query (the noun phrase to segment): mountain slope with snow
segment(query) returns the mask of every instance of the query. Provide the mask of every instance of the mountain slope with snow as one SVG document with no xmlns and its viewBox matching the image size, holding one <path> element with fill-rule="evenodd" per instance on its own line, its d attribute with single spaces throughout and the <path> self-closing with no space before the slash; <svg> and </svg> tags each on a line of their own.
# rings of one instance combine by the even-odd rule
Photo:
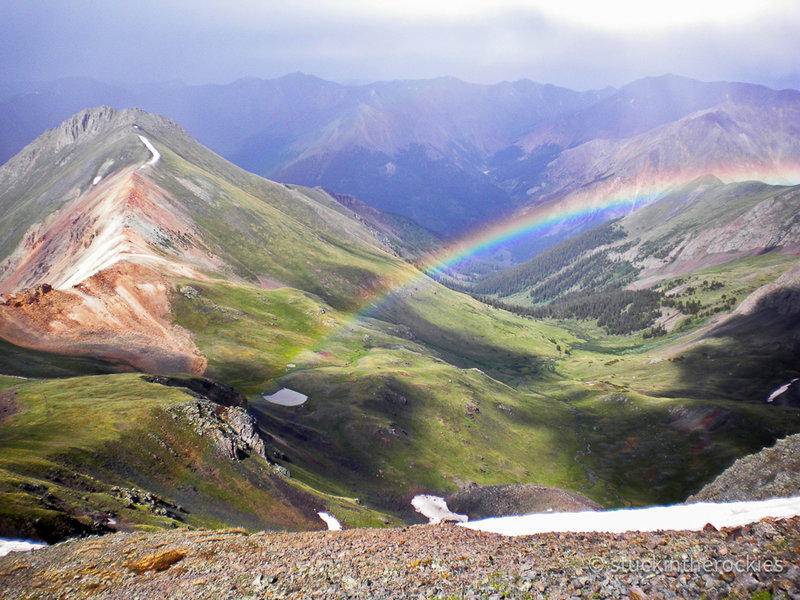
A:
<svg viewBox="0 0 800 600">
<path fill-rule="evenodd" d="M 134 110 L 120 112 L 104 108 L 83 112 L 49 132 L 0 169 L 0 212 L 4 241 L 0 249 L 0 292 L 6 294 L 0 308 L 0 330 L 5 338 L 21 346 L 80 354 L 91 353 L 153 371 L 203 372 L 206 364 L 184 332 L 170 323 L 167 279 L 177 277 L 205 280 L 218 277 L 291 283 L 343 303 L 353 302 L 362 287 L 373 286 L 378 274 L 370 265 L 391 264 L 393 233 L 385 234 L 375 225 L 366 226 L 357 216 L 322 191 L 291 190 L 244 173 L 201 147 L 171 121 Z M 297 247 L 287 261 L 274 259 L 270 253 L 255 250 L 277 242 L 282 248 Z M 353 269 L 344 281 L 334 273 L 349 264 Z M 319 281 L 327 277 L 341 280 L 325 289 Z M 217 210 L 227 210 L 226 218 L 217 218 Z M 313 258 L 316 273 L 307 268 Z M 259 231 L 250 227 L 260 221 Z"/>
<path fill-rule="evenodd" d="M 708 322 L 692 322 L 653 344 L 640 335 L 606 336 L 578 321 L 533 320 L 489 305 L 432 279 L 416 264 L 436 238 L 405 220 L 370 209 L 344 195 L 269 181 L 242 170 L 200 145 L 173 121 L 138 110 L 87 109 L 38 139 L 0 169 L 0 291 L 0 371 L 16 376 L 0 379 L 0 433 L 16 445 L 0 452 L 0 488 L 11 529 L 0 534 L 29 537 L 19 526 L 45 510 L 46 523 L 67 523 L 69 531 L 108 531 L 110 518 L 122 526 L 192 521 L 174 507 L 189 506 L 197 524 L 323 528 L 322 511 L 348 526 L 420 520 L 406 500 L 421 491 L 441 496 L 469 486 L 523 483 L 567 489 L 608 507 L 677 502 L 701 487 L 735 459 L 800 429 L 800 412 L 760 402 L 773 389 L 798 375 L 792 350 L 738 343 L 737 337 L 784 313 L 769 308 L 786 304 L 783 284 L 795 281 L 788 252 L 757 252 L 763 236 L 794 231 L 791 219 L 774 229 L 775 214 L 791 214 L 792 189 L 775 192 L 763 183 L 727 187 L 710 177 L 698 185 L 713 189 L 711 223 L 696 223 L 691 232 L 724 225 L 726 209 L 757 212 L 747 251 L 718 275 L 690 268 L 667 292 L 703 296 L 703 311 L 719 309 Z M 181 519 L 103 505 L 106 491 L 131 485 L 164 501 L 148 503 Z M 206 395 L 218 384 L 247 398 L 249 422 Z M 691 195 L 665 198 L 678 214 L 697 219 L 703 203 Z M 303 402 L 271 403 L 280 389 L 294 390 Z M 766 295 L 752 305 L 734 302 L 756 289 Z M 165 400 L 188 403 L 174 420 Z M 118 401 L 136 409 L 130 419 L 113 409 Z M 220 451 L 227 459 L 221 472 L 209 468 Z M 721 255 L 737 239 L 719 235 Z M 87 433 L 81 445 L 63 442 L 77 432 Z M 183 397 L 165 392 L 178 378 Z M 134 370 L 146 376 L 98 374 Z M 242 482 L 250 476 L 261 482 L 252 489 Z M 94 493 L 80 493 L 88 476 Z M 98 429 L 82 427 L 87 415 Z M 271 482 L 265 499 L 259 485 Z M 65 529 L 51 527 L 55 540 Z"/>
</svg>

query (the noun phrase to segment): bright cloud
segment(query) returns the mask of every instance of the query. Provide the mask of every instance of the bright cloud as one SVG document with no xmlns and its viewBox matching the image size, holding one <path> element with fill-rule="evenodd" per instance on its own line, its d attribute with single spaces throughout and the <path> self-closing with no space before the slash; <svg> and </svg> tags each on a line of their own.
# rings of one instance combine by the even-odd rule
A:
<svg viewBox="0 0 800 600">
<path fill-rule="evenodd" d="M 657 29 L 668 29 L 708 24 L 726 26 L 740 23 L 749 19 L 758 18 L 767 13 L 775 13 L 792 8 L 786 0 L 764 0 L 759 2 L 723 0 L 670 0 L 670 2 L 650 2 L 638 0 L 605 0 L 601 2 L 590 0 L 559 0 L 552 2 L 540 2 L 539 7 L 546 15 L 585 26 L 613 30 L 635 30 L 640 28 Z"/>
<path fill-rule="evenodd" d="M 361 0 L 316 0 L 317 10 L 325 12 L 346 12 L 353 16 L 359 15 L 384 16 L 420 20 L 437 19 L 458 20 L 513 12 L 537 12 L 551 19 L 591 28 L 614 30 L 635 30 L 641 28 L 667 29 L 702 24 L 733 25 L 768 14 L 791 13 L 793 9 L 793 0 L 672 0 L 668 2 L 650 2 L 639 0 L 535 0 L 406 0 L 402 2 L 365 2 Z"/>
</svg>

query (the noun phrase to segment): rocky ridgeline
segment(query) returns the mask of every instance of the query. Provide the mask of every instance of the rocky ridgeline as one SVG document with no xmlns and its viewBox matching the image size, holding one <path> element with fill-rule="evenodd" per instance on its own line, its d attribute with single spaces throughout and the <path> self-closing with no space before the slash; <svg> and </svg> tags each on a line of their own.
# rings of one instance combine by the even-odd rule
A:
<svg viewBox="0 0 800 600">
<path fill-rule="evenodd" d="M 45 157 L 49 160 L 56 158 L 61 166 L 63 160 L 62 151 L 69 151 L 82 144 L 90 144 L 98 137 L 114 129 L 129 133 L 132 126 L 138 124 L 150 131 L 171 131 L 186 135 L 177 123 L 165 117 L 148 113 L 140 109 L 134 108 L 119 110 L 106 106 L 101 106 L 84 110 L 63 121 L 59 126 L 48 130 L 10 159 L 0 169 L 0 184 L 7 186 L 23 176 L 34 162 L 41 158 Z"/>
<path fill-rule="evenodd" d="M 696 494 L 689 498 L 688 502 L 711 501 L 717 502 L 762 499 L 800 495 L 800 434 L 795 434 L 778 441 L 774 446 L 766 448 L 755 454 L 746 456 L 737 460 L 733 464 L 710 483 L 705 486 Z"/>
<path fill-rule="evenodd" d="M 709 526 L 703 531 L 612 534 L 588 533 L 541 534 L 516 539 L 476 532 L 451 525 L 298 533 L 247 533 L 238 530 L 125 533 L 75 540 L 30 553 L 16 553 L 0 559 L 0 582 L 5 600 L 30 597 L 150 599 L 175 598 L 344 598 L 360 599 L 453 598 L 473 599 L 532 598 L 707 599 L 800 597 L 800 569 L 797 564 L 800 544 L 800 517 L 787 520 L 767 520 L 747 526 L 717 530 Z"/>
<path fill-rule="evenodd" d="M 160 115 L 151 114 L 137 108 L 130 108 L 119 111 L 107 106 L 86 109 L 74 115 L 55 128 L 47 131 L 44 135 L 48 141 L 52 143 L 56 150 L 98 135 L 112 127 L 122 127 L 140 124 L 148 128 L 159 129 L 181 129 L 174 121 Z"/>
</svg>

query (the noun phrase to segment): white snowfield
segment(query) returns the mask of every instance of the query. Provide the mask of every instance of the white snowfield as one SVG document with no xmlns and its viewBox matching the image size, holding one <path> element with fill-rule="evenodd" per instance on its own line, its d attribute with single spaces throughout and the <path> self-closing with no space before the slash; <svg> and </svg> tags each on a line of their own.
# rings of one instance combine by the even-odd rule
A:
<svg viewBox="0 0 800 600">
<path fill-rule="evenodd" d="M 47 544 L 40 542 L 35 542 L 30 540 L 10 539 L 6 539 L 0 538 L 0 556 L 4 556 L 12 552 L 20 552 L 38 549 L 47 546 Z"/>
<path fill-rule="evenodd" d="M 137 136 L 147 148 L 151 152 L 152 156 L 150 160 L 139 168 L 142 169 L 148 166 L 152 165 L 156 163 L 160 160 L 161 156 L 159 152 L 147 138 L 141 135 Z"/>
<path fill-rule="evenodd" d="M 717 528 L 739 526 L 758 521 L 766 517 L 785 518 L 800 515 L 800 496 L 756 501 L 717 503 L 710 502 L 618 510 L 563 513 L 540 513 L 521 516 L 498 517 L 460 524 L 461 526 L 480 531 L 515 536 L 552 532 L 601 532 L 620 533 L 628 531 L 689 530 L 699 531 L 708 523 Z"/>
<path fill-rule="evenodd" d="M 701 530 L 709 523 L 717 528 L 745 525 L 768 517 L 777 518 L 787 518 L 800 515 L 800 496 L 755 501 L 720 503 L 700 503 L 605 511 L 592 511 L 561 513 L 539 513 L 520 516 L 500 517 L 468 522 L 466 516 L 451 512 L 443 498 L 429 495 L 418 495 L 413 498 L 411 503 L 417 511 L 428 517 L 432 525 L 444 520 L 461 521 L 459 525 L 474 530 L 511 536 L 519 536 L 553 532 L 598 532 L 621 533 L 629 531 L 688 530 Z M 43 548 L 48 544 L 28 540 L 0 539 L 0 557 L 12 552 L 27 551 Z M 318 515 L 328 526 L 331 531 L 342 530 L 341 523 L 330 513 L 319 511 Z"/>
<path fill-rule="evenodd" d="M 333 531 L 338 531 L 342 529 L 341 523 L 332 514 L 325 512 L 321 511 L 317 513 L 320 518 L 327 524 L 328 530 Z"/>
<path fill-rule="evenodd" d="M 799 380 L 796 377 L 789 382 L 777 388 L 773 391 L 771 393 L 768 397 L 766 401 L 767 403 L 771 403 L 779 396 L 788 390 L 792 384 Z"/>
<path fill-rule="evenodd" d="M 453 513 L 448 507 L 444 498 L 431 495 L 417 495 L 412 499 L 411 503 L 415 510 L 424 516 L 429 519 L 429 524 L 436 524 L 445 520 L 450 521 L 455 521 L 463 523 L 468 520 L 467 515 Z"/>
<path fill-rule="evenodd" d="M 299 406 L 307 402 L 308 396 L 288 388 L 284 388 L 271 395 L 263 395 L 262 397 L 269 402 L 279 405 L 288 407 Z"/>
</svg>

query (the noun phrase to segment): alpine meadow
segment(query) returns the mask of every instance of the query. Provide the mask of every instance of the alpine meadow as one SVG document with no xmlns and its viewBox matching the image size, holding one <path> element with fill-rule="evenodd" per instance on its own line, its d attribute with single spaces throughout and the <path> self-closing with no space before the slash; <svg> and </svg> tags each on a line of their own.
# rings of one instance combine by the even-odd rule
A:
<svg viewBox="0 0 800 600">
<path fill-rule="evenodd" d="M 117 59 L 133 76 L 65 71 L 64 77 L 8 75 L 0 83 L 0 351 L 0 557 L 0 597 L 79 598 L 793 598 L 800 594 L 800 473 L 796 455 L 800 426 L 800 90 L 765 82 L 708 81 L 709 76 L 647 75 L 616 86 L 543 84 L 524 78 L 492 84 L 429 76 L 379 80 L 295 74 L 217 84 L 170 81 L 167 69 L 148 79 L 120 52 Z M 321 2 L 307 28 L 319 43 L 297 52 L 308 57 L 327 43 L 323 16 L 347 30 L 337 11 L 375 26 L 375 65 L 382 52 L 381 23 L 454 23 L 442 45 L 466 28 L 481 43 L 478 5 L 444 9 L 446 3 L 356 13 Z M 745 557 L 783 566 L 750 571 L 617 568 L 620 558 L 651 562 L 686 555 L 705 563 Z M 603 53 L 613 30 L 627 40 L 628 28 L 567 19 L 562 36 L 593 35 Z M 523 27 L 527 8 L 509 3 L 484 25 L 517 31 L 498 14 L 518 15 Z M 328 50 L 331 68 L 363 40 L 356 33 Z M 198 30 L 212 4 L 201 3 L 174 40 Z M 541 8 L 542 32 L 563 22 L 558 8 Z M 221 32 L 239 22 L 245 1 L 217 23 Z M 255 21 L 232 37 L 243 49 L 260 26 Z M 650 58 L 666 29 L 657 34 L 642 55 Z M 189 69 L 173 47 L 175 68 Z M 277 20 L 300 18 L 289 8 Z"/>
</svg>

